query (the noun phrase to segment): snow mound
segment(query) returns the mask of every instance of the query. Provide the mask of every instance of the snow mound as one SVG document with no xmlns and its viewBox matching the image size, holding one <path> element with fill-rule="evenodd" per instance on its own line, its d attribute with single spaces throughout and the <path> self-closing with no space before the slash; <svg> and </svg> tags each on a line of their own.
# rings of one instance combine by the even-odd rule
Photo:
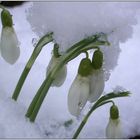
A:
<svg viewBox="0 0 140 140">
<path fill-rule="evenodd" d="M 27 15 L 27 19 L 30 23 L 33 31 L 40 37 L 45 34 L 51 31 L 54 32 L 54 38 L 56 42 L 60 45 L 61 52 L 65 52 L 66 49 L 70 47 L 77 42 L 86 37 L 97 33 L 98 32 L 103 32 L 108 34 L 108 38 L 112 46 L 110 47 L 103 47 L 102 50 L 104 53 L 104 59 L 105 61 L 104 68 L 108 71 L 112 70 L 117 64 L 117 62 L 120 51 L 119 43 L 125 41 L 132 36 L 133 30 L 132 25 L 135 25 L 137 22 L 135 16 L 136 12 L 140 6 L 140 3 L 124 2 L 68 2 L 33 2 L 28 10 Z"/>
</svg>

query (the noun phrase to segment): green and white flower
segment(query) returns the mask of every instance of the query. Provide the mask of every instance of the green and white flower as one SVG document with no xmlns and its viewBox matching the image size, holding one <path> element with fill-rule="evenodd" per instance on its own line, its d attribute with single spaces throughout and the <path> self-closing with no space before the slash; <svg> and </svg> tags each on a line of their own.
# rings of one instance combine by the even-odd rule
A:
<svg viewBox="0 0 140 140">
<path fill-rule="evenodd" d="M 109 122 L 106 128 L 106 137 L 111 139 L 115 138 L 119 139 L 117 138 L 122 138 L 123 137 L 122 132 L 121 122 L 119 116 L 119 111 L 116 105 L 112 105 L 112 107 L 110 109 L 110 115 Z"/>
<path fill-rule="evenodd" d="M 59 46 L 56 42 L 54 45 L 54 47 L 52 53 L 53 54 L 51 59 L 48 65 L 46 75 L 47 77 L 48 75 L 54 68 L 59 62 L 60 64 L 61 58 L 61 56 L 59 52 Z M 65 64 L 59 71 L 56 75 L 54 80 L 52 84 L 51 83 L 52 88 L 53 86 L 56 87 L 60 87 L 64 82 L 66 78 L 67 74 L 67 65 Z"/>
<path fill-rule="evenodd" d="M 89 76 L 91 74 L 92 68 L 90 59 L 86 58 L 82 59 L 79 66 L 78 73 L 70 88 L 68 95 L 68 106 L 69 112 L 73 115 L 77 117 L 80 115 L 81 111 L 85 105 L 88 99 L 89 95 L 89 90 L 90 92 L 89 85 L 90 81 Z"/>
<path fill-rule="evenodd" d="M 66 78 L 67 72 L 67 67 L 65 64 L 57 74 L 51 86 L 54 87 L 52 86 L 60 87 L 64 82 Z M 60 61 L 61 57 L 56 57 L 53 55 L 51 59 L 47 68 L 46 76 L 47 76 L 49 72 L 53 70 L 53 69 Z"/>
<path fill-rule="evenodd" d="M 3 57 L 5 61 L 11 64 L 14 64 L 17 60 L 19 58 L 20 54 L 19 42 L 14 29 L 13 27 L 12 18 L 9 12 L 10 11 L 4 10 L 3 10 L 1 14 L 2 26 L 1 40 L 0 45 L 1 56 Z"/>
<path fill-rule="evenodd" d="M 85 105 L 88 99 L 89 93 L 89 77 L 84 77 L 78 74 L 72 84 L 69 91 L 68 96 L 68 106 L 69 112 L 73 115 L 77 117 L 80 115 L 81 111 Z"/>
</svg>

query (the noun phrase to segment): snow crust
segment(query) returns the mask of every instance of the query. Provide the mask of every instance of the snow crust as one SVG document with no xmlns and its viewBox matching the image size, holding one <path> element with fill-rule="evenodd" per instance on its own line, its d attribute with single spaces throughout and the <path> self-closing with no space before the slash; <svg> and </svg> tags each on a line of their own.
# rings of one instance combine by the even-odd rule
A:
<svg viewBox="0 0 140 140">
<path fill-rule="evenodd" d="M 111 47 L 102 47 L 102 51 L 104 52 L 104 69 L 106 70 L 106 74 L 110 76 L 109 71 L 114 69 L 117 64 L 118 57 L 120 52 L 120 43 L 123 43 L 132 37 L 133 30 L 132 26 L 137 23 L 135 15 L 140 6 L 138 3 L 120 2 L 111 2 L 113 3 L 107 2 L 33 2 L 27 13 L 27 19 L 31 25 L 32 30 L 40 37 L 45 34 L 49 32 L 54 32 L 54 39 L 60 46 L 60 52 L 64 52 L 74 44 L 84 38 L 95 34 L 101 32 L 108 34 L 108 39 L 111 44 Z"/>
</svg>

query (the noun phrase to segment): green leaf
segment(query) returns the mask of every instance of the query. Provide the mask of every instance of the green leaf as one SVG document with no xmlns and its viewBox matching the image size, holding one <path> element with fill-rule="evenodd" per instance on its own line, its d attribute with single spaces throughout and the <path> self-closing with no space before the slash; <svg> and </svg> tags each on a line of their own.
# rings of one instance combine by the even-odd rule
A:
<svg viewBox="0 0 140 140">
<path fill-rule="evenodd" d="M 120 92 L 116 93 L 112 92 L 101 97 L 94 105 L 96 106 L 103 102 L 114 98 L 123 97 L 128 97 L 131 93 L 128 91 L 122 91 L 124 92 Z"/>
</svg>

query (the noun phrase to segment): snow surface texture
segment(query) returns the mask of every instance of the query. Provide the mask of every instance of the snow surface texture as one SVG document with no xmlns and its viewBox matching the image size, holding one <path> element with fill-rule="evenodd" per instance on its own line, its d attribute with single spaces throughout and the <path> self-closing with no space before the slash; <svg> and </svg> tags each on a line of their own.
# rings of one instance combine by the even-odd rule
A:
<svg viewBox="0 0 140 140">
<path fill-rule="evenodd" d="M 125 41 L 132 36 L 132 25 L 136 24 L 135 13 L 139 6 L 137 3 L 121 3 L 113 2 L 115 3 L 99 2 L 71 2 L 34 2 L 29 10 L 27 18 L 29 21 L 34 32 L 39 36 L 41 36 L 51 31 L 54 32 L 54 38 L 56 42 L 60 45 L 61 52 L 65 52 L 66 49 L 70 47 L 74 44 L 87 36 L 93 35 L 97 33 L 102 32 L 108 34 L 109 40 L 113 47 L 103 47 L 105 63 L 104 68 L 108 71 L 112 69 L 116 66 L 118 57 L 120 50 L 119 43 Z M 112 60 L 108 54 L 113 54 Z"/>
<path fill-rule="evenodd" d="M 16 102 L 12 101 L 11 97 L 18 80 L 23 69 L 33 50 L 33 46 L 32 42 L 33 38 L 38 38 L 31 30 L 29 23 L 26 20 L 26 14 L 31 14 L 30 16 L 38 13 L 40 18 L 44 19 L 43 14 L 38 12 L 42 9 L 35 10 L 38 5 L 32 7 L 35 13 L 25 12 L 25 10 L 31 5 L 25 4 L 24 6 L 12 9 L 9 10 L 13 15 L 16 33 L 21 43 L 20 47 L 21 51 L 20 57 L 16 64 L 12 66 L 8 64 L 0 57 L 0 128 L 0 138 L 71 138 L 79 123 L 81 118 L 77 119 L 70 115 L 67 108 L 67 97 L 70 86 L 76 75 L 80 59 L 85 55 L 80 56 L 68 64 L 68 74 L 65 82 L 63 86 L 59 88 L 51 88 L 42 106 L 36 121 L 34 124 L 30 123 L 24 116 L 25 113 L 32 99 L 45 77 L 46 73 L 46 68 L 51 57 L 52 44 L 51 43 L 44 48 L 38 58 L 30 73 L 23 87 L 18 101 Z M 129 98 L 117 99 L 115 100 L 118 106 L 119 106 L 121 119 L 124 130 L 124 137 L 126 138 L 140 134 L 140 112 L 139 108 L 140 104 L 140 90 L 139 85 L 140 81 L 139 60 L 140 48 L 139 50 L 140 43 L 139 39 L 140 31 L 140 19 L 137 25 L 132 27 L 136 20 L 134 15 L 136 8 L 140 6 L 140 3 L 122 3 L 122 2 L 115 7 L 116 3 L 101 3 L 101 9 L 105 9 L 104 4 L 110 6 L 111 9 L 107 8 L 108 13 L 103 11 L 104 16 L 101 18 L 96 17 L 96 21 L 101 22 L 96 25 L 101 25 L 105 22 L 107 27 L 109 28 L 106 18 L 110 15 L 110 19 L 109 21 L 117 25 L 121 22 L 122 28 L 111 35 L 110 39 L 112 43 L 114 42 L 113 48 L 108 49 L 103 46 L 108 64 L 109 69 L 116 67 L 111 73 L 110 79 L 106 83 L 105 92 L 109 92 L 118 85 L 130 90 L 133 94 Z M 82 131 L 79 137 L 82 138 L 105 138 L 105 129 L 107 125 L 109 117 L 109 109 L 110 105 L 107 105 L 95 111 Z M 39 26 L 35 26 L 37 21 L 36 22 L 32 22 L 34 28 L 38 28 L 36 30 L 42 32 L 36 35 L 46 34 L 47 30 L 43 33 Z M 69 119 L 73 119 L 73 123 L 68 126 L 64 125 Z M 79 40 L 77 38 L 74 42 L 74 30 L 73 29 L 73 42 L 68 41 L 73 44 Z M 84 15 L 82 21 L 78 23 L 85 22 Z M 90 104 L 87 104 L 86 109 L 89 109 Z M 81 25 L 80 25 L 75 27 L 75 31 Z M 85 34 L 81 35 L 82 38 L 89 33 Z M 88 29 L 88 21 L 85 25 Z M 61 31 L 69 32 L 66 29 Z M 72 28 L 69 33 L 72 35 Z M 134 29 L 134 34 L 132 34 L 132 29 Z M 87 11 L 82 10 L 83 14 Z M 82 7 L 86 6 L 85 2 Z M 62 50 L 66 47 L 63 45 Z M 55 14 L 59 13 L 59 9 Z M 58 31 L 54 27 L 54 31 Z M 120 49 L 118 45 L 120 41 Z M 69 11 L 74 11 L 69 8 Z M 67 20 L 73 19 L 72 17 Z M 115 16 L 111 16 L 112 13 Z M 42 22 L 39 19 L 38 22 Z M 118 58 L 120 52 L 120 57 Z M 118 60 L 118 65 L 116 65 Z M 59 23 L 58 17 L 57 19 Z M 100 29 L 96 29 L 96 31 Z"/>
</svg>

